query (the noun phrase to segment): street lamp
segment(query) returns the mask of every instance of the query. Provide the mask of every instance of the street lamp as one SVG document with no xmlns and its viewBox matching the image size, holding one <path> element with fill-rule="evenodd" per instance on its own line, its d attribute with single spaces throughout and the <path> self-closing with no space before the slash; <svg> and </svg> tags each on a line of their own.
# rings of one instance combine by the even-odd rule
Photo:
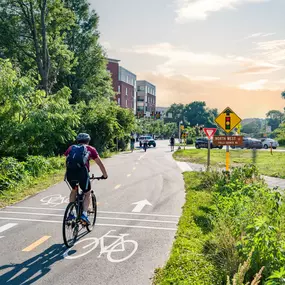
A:
<svg viewBox="0 0 285 285">
<path fill-rule="evenodd" d="M 183 121 L 179 121 L 179 145 L 181 142 L 181 126 L 183 123 Z M 178 148 L 180 150 L 181 149 L 180 144 Z"/>
</svg>

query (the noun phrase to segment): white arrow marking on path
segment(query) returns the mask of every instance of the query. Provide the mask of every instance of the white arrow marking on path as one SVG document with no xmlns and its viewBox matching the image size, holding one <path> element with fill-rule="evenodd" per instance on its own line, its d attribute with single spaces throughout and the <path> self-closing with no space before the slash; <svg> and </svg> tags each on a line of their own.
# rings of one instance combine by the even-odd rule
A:
<svg viewBox="0 0 285 285">
<path fill-rule="evenodd" d="M 132 203 L 132 205 L 136 205 L 134 209 L 131 211 L 137 213 L 141 212 L 143 208 L 147 205 L 152 206 L 152 205 L 149 201 L 145 199 L 146 200 L 137 201 L 139 202 Z"/>
</svg>

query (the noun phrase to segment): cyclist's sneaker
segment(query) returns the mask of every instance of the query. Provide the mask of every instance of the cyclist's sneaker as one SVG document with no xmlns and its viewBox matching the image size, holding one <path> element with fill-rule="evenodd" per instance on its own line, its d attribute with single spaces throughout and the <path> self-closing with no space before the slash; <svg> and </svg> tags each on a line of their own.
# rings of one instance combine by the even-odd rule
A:
<svg viewBox="0 0 285 285">
<path fill-rule="evenodd" d="M 81 216 L 81 220 L 88 225 L 90 225 L 90 221 L 89 221 L 88 217 L 83 214 Z"/>
<path fill-rule="evenodd" d="M 69 215 L 67 219 L 67 221 L 71 221 L 75 219 L 75 217 L 73 213 L 71 213 L 73 212 L 69 213 Z"/>
</svg>

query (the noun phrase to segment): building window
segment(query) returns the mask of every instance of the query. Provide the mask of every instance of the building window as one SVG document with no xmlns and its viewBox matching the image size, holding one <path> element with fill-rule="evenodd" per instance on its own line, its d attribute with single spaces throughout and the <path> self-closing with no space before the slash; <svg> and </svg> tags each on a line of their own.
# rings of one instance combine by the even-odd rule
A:
<svg viewBox="0 0 285 285">
<path fill-rule="evenodd" d="M 126 100 L 126 107 L 128 107 L 128 100 Z"/>
<path fill-rule="evenodd" d="M 120 84 L 118 87 L 118 93 L 122 92 L 120 90 Z"/>
<path fill-rule="evenodd" d="M 128 95 L 128 88 L 126 86 L 126 95 Z"/>
<path fill-rule="evenodd" d="M 145 90 L 144 86 L 138 86 L 137 89 L 139 91 L 144 91 Z"/>
<path fill-rule="evenodd" d="M 118 100 L 118 105 L 120 105 L 121 101 L 119 97 Z"/>
</svg>

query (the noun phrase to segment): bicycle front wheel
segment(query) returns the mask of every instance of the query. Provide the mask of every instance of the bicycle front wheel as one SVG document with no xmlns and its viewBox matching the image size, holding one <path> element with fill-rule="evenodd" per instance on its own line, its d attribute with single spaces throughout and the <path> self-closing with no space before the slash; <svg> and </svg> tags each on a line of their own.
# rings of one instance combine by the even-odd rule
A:
<svg viewBox="0 0 285 285">
<path fill-rule="evenodd" d="M 78 233 L 79 229 L 79 225 L 78 223 L 76 203 L 74 202 L 70 202 L 67 207 L 64 215 L 62 228 L 63 238 L 64 244 L 69 248 L 73 246 L 77 238 Z"/>
<path fill-rule="evenodd" d="M 92 190 L 91 197 L 91 203 L 90 207 L 88 211 L 88 216 L 90 223 L 90 225 L 87 225 L 87 231 L 90 232 L 93 230 L 96 221 L 97 211 L 97 204 L 96 197 L 93 191 Z"/>
</svg>

